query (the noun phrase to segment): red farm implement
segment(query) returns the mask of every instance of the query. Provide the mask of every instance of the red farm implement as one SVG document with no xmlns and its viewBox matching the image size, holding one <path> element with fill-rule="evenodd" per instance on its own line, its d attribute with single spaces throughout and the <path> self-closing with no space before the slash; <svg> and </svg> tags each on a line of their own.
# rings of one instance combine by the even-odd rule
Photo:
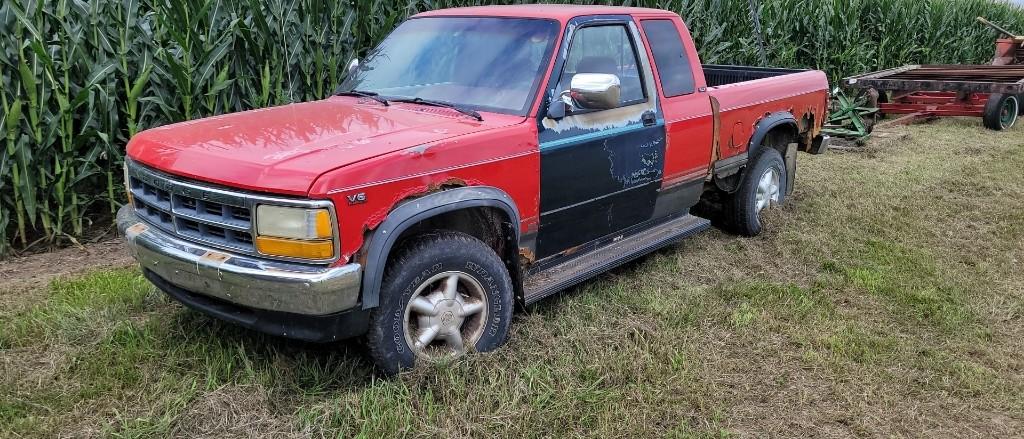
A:
<svg viewBox="0 0 1024 439">
<path fill-rule="evenodd" d="M 1017 36 L 979 16 L 979 21 L 1000 33 L 1001 38 L 997 39 L 995 57 L 990 65 L 912 65 L 855 76 L 843 80 L 847 88 L 861 90 L 856 105 L 845 111 L 850 117 L 887 115 L 898 117 L 885 124 L 911 123 L 916 120 L 958 116 L 982 118 L 986 127 L 995 130 L 1004 130 L 1013 126 L 1024 109 L 1024 36 Z M 867 131 L 853 130 L 849 137 L 863 137 Z M 850 125 L 846 119 L 838 123 L 846 130 Z"/>
<path fill-rule="evenodd" d="M 906 119 L 963 116 L 983 118 L 986 127 L 995 130 L 1004 130 L 1013 126 L 1021 112 L 1020 95 L 1024 94 L 1024 65 L 945 65 L 923 66 L 914 65 L 847 78 L 846 86 L 868 90 L 868 95 L 873 97 L 877 95 L 876 106 L 883 115 L 905 115 Z"/>
</svg>

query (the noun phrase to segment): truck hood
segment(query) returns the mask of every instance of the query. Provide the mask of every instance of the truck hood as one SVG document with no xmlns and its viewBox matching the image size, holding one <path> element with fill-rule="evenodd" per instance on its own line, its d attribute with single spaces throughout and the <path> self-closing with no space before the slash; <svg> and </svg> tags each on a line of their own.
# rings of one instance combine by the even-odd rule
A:
<svg viewBox="0 0 1024 439">
<path fill-rule="evenodd" d="M 523 117 L 489 113 L 484 114 L 485 122 L 480 122 L 446 108 L 394 103 L 389 108 L 371 100 L 347 97 L 335 97 L 324 100 L 229 114 L 169 125 L 145 131 L 132 138 L 126 150 L 130 158 L 167 173 L 241 189 L 292 195 L 305 195 L 317 177 L 331 170 L 380 155 L 453 137 L 521 122 Z"/>
</svg>

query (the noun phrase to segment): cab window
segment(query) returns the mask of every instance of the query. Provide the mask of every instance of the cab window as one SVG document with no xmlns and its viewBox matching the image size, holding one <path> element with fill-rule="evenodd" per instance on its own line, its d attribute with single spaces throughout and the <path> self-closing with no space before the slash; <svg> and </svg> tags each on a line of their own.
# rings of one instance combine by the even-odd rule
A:
<svg viewBox="0 0 1024 439">
<path fill-rule="evenodd" d="M 666 97 L 690 94 L 695 91 L 695 84 L 689 59 L 676 25 L 672 20 L 658 19 L 660 20 L 645 20 L 641 22 L 654 58 L 655 67 L 658 71 L 663 91 Z"/>
<path fill-rule="evenodd" d="M 646 101 L 646 94 L 640 72 L 640 66 L 635 45 L 625 25 L 600 25 L 580 28 L 574 34 L 559 82 L 560 90 L 569 90 L 573 75 L 580 73 L 600 73 L 617 75 L 620 82 L 620 107 Z"/>
</svg>

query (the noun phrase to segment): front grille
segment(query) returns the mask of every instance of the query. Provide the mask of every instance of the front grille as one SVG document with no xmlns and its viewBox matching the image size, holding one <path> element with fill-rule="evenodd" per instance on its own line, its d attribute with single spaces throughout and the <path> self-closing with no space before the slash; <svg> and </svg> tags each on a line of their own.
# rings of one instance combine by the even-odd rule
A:
<svg viewBox="0 0 1024 439">
<path fill-rule="evenodd" d="M 251 254 L 256 253 L 253 245 L 251 215 L 252 203 L 244 194 L 229 192 L 176 180 L 129 162 L 129 178 L 136 213 L 146 221 L 170 233 L 186 238 L 219 247 Z"/>
<path fill-rule="evenodd" d="M 253 238 L 254 234 L 253 212 L 258 204 L 268 204 L 289 206 L 327 208 L 334 214 L 328 201 L 302 200 L 271 197 L 219 188 L 203 183 L 189 181 L 153 170 L 130 160 L 126 160 L 126 169 L 136 214 L 148 223 L 178 237 L 223 249 L 260 257 L 254 246 Z M 335 239 L 335 251 L 339 244 Z"/>
</svg>

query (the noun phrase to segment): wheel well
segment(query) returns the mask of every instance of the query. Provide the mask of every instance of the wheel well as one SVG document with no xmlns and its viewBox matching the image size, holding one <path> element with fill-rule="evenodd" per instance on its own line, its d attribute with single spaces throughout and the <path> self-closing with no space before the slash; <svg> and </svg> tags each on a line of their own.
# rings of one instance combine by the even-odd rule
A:
<svg viewBox="0 0 1024 439">
<path fill-rule="evenodd" d="M 505 264 L 516 290 L 515 294 L 521 297 L 522 273 L 518 255 L 518 246 L 516 228 L 517 226 L 504 210 L 492 207 L 469 207 L 443 213 L 417 222 L 402 232 L 396 240 L 391 252 L 392 255 L 409 239 L 424 233 L 441 230 L 460 232 L 474 237 L 480 240 L 495 251 Z"/>
<path fill-rule="evenodd" d="M 784 123 L 772 128 L 766 135 L 758 147 L 769 147 L 777 150 L 781 155 L 785 156 L 788 145 L 799 140 L 798 138 L 799 134 L 795 125 L 788 123 Z"/>
<path fill-rule="evenodd" d="M 500 256 L 509 267 L 510 274 L 519 294 L 521 289 L 521 270 L 518 263 L 519 215 L 514 201 L 502 189 L 486 186 L 466 186 L 437 191 L 398 204 L 372 232 L 368 232 L 358 259 L 364 266 L 361 296 L 363 309 L 372 309 L 379 304 L 380 288 L 388 261 L 408 237 L 431 230 L 446 230 L 462 232 L 478 238 L 498 251 Z"/>
<path fill-rule="evenodd" d="M 474 237 L 482 241 L 503 257 L 507 246 L 506 228 L 502 225 L 510 222 L 506 214 L 497 208 L 487 207 L 474 207 L 451 211 L 425 219 L 411 226 L 403 232 L 396 241 L 396 247 L 402 245 L 405 240 L 428 231 L 444 230 L 460 232 Z"/>
<path fill-rule="evenodd" d="M 748 161 L 738 172 L 731 173 L 723 177 L 719 174 L 715 174 L 714 185 L 708 187 L 712 192 L 719 191 L 730 194 L 736 190 L 746 174 L 746 170 L 764 147 L 775 149 L 786 158 L 788 146 L 792 143 L 799 142 L 799 131 L 795 123 L 790 121 L 780 123 L 768 129 L 763 137 L 758 138 L 759 134 L 755 134 L 747 153 Z M 704 197 L 710 195 L 705 193 Z"/>
</svg>

